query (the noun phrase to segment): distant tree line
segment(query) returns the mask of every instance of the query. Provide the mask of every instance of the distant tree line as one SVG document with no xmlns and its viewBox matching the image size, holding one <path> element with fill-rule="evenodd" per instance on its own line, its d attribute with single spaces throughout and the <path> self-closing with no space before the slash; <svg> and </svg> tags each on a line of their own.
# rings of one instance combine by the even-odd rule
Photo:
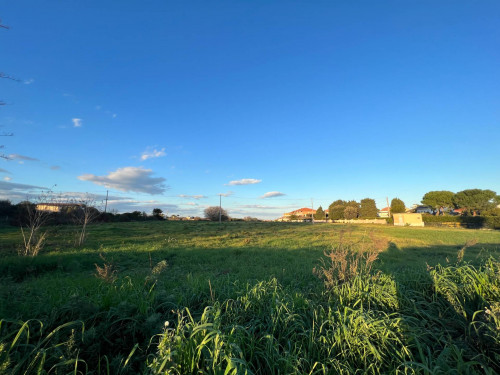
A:
<svg viewBox="0 0 500 375">
<path fill-rule="evenodd" d="M 77 224 L 83 220 L 85 215 L 92 217 L 92 222 L 121 222 L 165 220 L 169 219 L 160 208 L 153 209 L 151 214 L 141 211 L 135 211 L 122 213 L 110 212 L 104 212 L 95 207 L 90 206 L 88 207 L 83 206 L 79 209 L 75 206 L 68 205 L 67 207 L 62 207 L 59 212 L 47 212 L 47 216 L 46 225 Z M 36 210 L 36 204 L 28 201 L 23 201 L 13 205 L 9 200 L 0 200 L 0 222 L 16 226 L 20 226 L 24 224 L 29 216 L 29 212 Z M 181 219 L 177 216 L 172 216 L 171 219 L 176 220 Z M 194 219 L 202 220 L 199 217 Z"/>
<path fill-rule="evenodd" d="M 473 189 L 467 189 L 456 193 L 449 191 L 430 191 L 423 196 L 421 203 L 426 206 L 430 207 L 436 215 L 442 215 L 447 213 L 451 213 L 456 209 L 462 209 L 461 215 L 467 215 L 500 216 L 500 208 L 497 207 L 500 203 L 500 196 L 495 192 L 491 190 Z M 366 198 L 358 202 L 354 200 L 347 201 L 339 199 L 331 203 L 328 208 L 328 218 L 332 220 L 353 219 L 369 219 L 376 218 L 379 212 L 374 199 Z M 391 215 L 395 213 L 405 213 L 407 209 L 404 202 L 398 198 L 392 198 L 390 205 L 390 211 Z M 325 219 L 326 214 L 321 205 L 317 210 L 314 218 L 318 220 Z"/>
<path fill-rule="evenodd" d="M 443 214 L 453 209 L 463 209 L 462 215 L 485 215 L 500 216 L 498 206 L 500 203 L 500 196 L 494 191 L 486 189 L 467 189 L 465 190 L 454 193 L 450 191 L 431 191 L 425 194 L 422 199 L 422 203 L 431 207 L 435 210 L 437 214 Z"/>
<path fill-rule="evenodd" d="M 347 201 L 341 200 L 337 200 L 331 203 L 328 208 L 328 217 L 332 220 L 336 220 L 347 219 L 347 220 L 359 218 L 364 219 L 369 219 L 376 218 L 378 214 L 378 210 L 376 206 L 375 200 L 370 198 L 366 198 L 358 202 L 354 200 Z"/>
</svg>

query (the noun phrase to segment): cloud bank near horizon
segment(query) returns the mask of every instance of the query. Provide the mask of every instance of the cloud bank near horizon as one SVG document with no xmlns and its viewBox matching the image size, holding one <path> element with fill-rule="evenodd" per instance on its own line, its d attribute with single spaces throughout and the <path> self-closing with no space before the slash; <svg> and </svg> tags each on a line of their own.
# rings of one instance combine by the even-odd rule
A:
<svg viewBox="0 0 500 375">
<path fill-rule="evenodd" d="M 181 194 L 177 197 L 188 199 L 195 199 L 197 200 L 207 198 L 207 196 L 203 195 L 191 195 Z"/>
</svg>

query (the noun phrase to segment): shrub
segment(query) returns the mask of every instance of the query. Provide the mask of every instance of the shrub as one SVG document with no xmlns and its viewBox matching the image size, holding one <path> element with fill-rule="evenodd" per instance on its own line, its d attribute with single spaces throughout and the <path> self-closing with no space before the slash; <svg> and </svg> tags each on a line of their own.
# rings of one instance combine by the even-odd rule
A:
<svg viewBox="0 0 500 375">
<path fill-rule="evenodd" d="M 320 267 L 313 269 L 313 273 L 323 280 L 326 288 L 331 289 L 336 286 L 350 281 L 359 275 L 368 275 L 372 268 L 373 264 L 377 259 L 379 253 L 387 247 L 387 241 L 375 238 L 372 234 L 362 239 L 359 243 L 345 238 L 345 232 L 341 231 L 338 243 L 329 251 L 325 251 L 324 254 L 327 259 L 321 259 L 322 263 Z"/>
</svg>

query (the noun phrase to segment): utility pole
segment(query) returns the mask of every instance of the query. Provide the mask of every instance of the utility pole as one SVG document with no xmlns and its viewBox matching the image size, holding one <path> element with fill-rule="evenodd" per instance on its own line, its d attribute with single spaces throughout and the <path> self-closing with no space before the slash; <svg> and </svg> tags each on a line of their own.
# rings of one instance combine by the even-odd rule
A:
<svg viewBox="0 0 500 375">
<path fill-rule="evenodd" d="M 221 200 L 222 194 L 219 194 L 220 199 L 219 214 L 219 224 L 221 224 Z"/>
<path fill-rule="evenodd" d="M 104 213 L 108 212 L 107 211 L 107 207 L 108 199 L 109 190 L 107 190 L 106 198 L 105 203 L 105 208 Z"/>
</svg>

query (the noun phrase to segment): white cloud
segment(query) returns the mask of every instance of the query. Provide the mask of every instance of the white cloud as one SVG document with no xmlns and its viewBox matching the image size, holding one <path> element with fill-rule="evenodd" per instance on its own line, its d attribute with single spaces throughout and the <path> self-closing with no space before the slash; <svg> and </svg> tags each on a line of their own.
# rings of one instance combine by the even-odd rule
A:
<svg viewBox="0 0 500 375">
<path fill-rule="evenodd" d="M 192 199 L 202 199 L 207 198 L 206 196 L 202 195 L 189 195 L 181 194 L 177 196 L 181 198 Z"/>
<path fill-rule="evenodd" d="M 56 165 L 55 166 L 51 166 L 50 169 L 53 170 L 58 170 L 62 167 Z"/>
<path fill-rule="evenodd" d="M 246 178 L 248 179 L 243 179 L 230 181 L 227 185 L 231 186 L 238 185 L 243 185 L 256 184 L 261 182 L 263 181 L 258 179 Z"/>
<path fill-rule="evenodd" d="M 34 81 L 34 79 L 28 79 L 24 81 L 24 84 L 28 85 L 33 83 Z"/>
<path fill-rule="evenodd" d="M 100 105 L 98 105 L 94 108 L 97 110 L 101 110 L 102 106 Z"/>
<path fill-rule="evenodd" d="M 112 118 L 116 118 L 117 116 L 117 115 L 115 112 L 113 115 L 112 113 Z"/>
<path fill-rule="evenodd" d="M 184 204 L 186 204 L 187 205 L 192 206 L 196 206 L 199 204 L 195 202 L 188 202 Z"/>
<path fill-rule="evenodd" d="M 2 179 L 5 181 L 10 181 L 13 179 L 11 178 L 12 177 L 6 176 Z"/>
<path fill-rule="evenodd" d="M 261 199 L 270 198 L 276 197 L 285 196 L 286 194 L 276 191 L 266 192 L 263 196 L 260 197 Z"/>
<path fill-rule="evenodd" d="M 231 191 L 227 191 L 229 192 L 218 194 L 224 197 L 228 197 L 233 195 L 235 193 Z"/>
<path fill-rule="evenodd" d="M 39 159 L 33 158 L 28 156 L 17 154 L 12 154 L 8 155 L 8 158 L 13 160 L 30 161 L 39 161 Z"/>
<path fill-rule="evenodd" d="M 143 152 L 140 159 L 144 161 L 151 158 L 156 158 L 161 157 L 166 155 L 165 150 L 165 148 L 160 149 L 162 150 L 157 150 L 155 149 L 151 151 L 152 150 L 147 150 Z"/>
<path fill-rule="evenodd" d="M 73 118 L 72 120 L 74 128 L 75 127 L 81 127 L 82 125 L 82 119 L 78 118 Z"/>
<path fill-rule="evenodd" d="M 122 168 L 119 168 L 105 176 L 98 176 L 91 174 L 85 174 L 77 178 L 83 181 L 90 181 L 98 185 L 101 185 L 109 188 L 127 192 L 131 191 L 136 192 L 140 192 L 154 195 L 157 194 L 162 194 L 168 188 L 164 183 L 166 180 L 162 177 L 152 177 L 153 171 L 142 167 L 126 167 Z"/>
</svg>

